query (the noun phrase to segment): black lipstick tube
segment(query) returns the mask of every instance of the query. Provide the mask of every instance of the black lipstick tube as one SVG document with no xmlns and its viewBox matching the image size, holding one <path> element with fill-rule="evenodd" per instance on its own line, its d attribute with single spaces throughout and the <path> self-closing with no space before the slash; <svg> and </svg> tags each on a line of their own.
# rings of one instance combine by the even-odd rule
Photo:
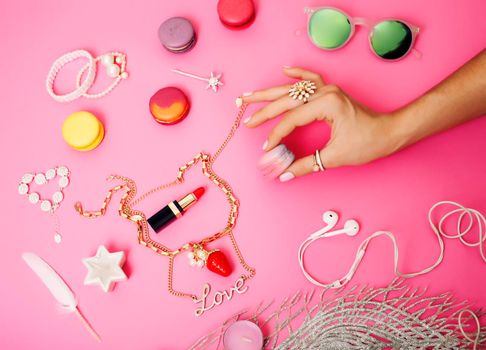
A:
<svg viewBox="0 0 486 350">
<path fill-rule="evenodd" d="M 176 219 L 181 217 L 185 211 L 197 201 L 198 197 L 194 193 L 190 193 L 181 199 L 172 201 L 167 205 L 152 216 L 147 220 L 149 224 L 153 229 L 157 233 L 170 223 Z"/>
<path fill-rule="evenodd" d="M 183 209 L 182 208 L 177 201 L 172 201 L 166 206 L 160 210 L 155 214 L 147 220 L 150 225 L 154 230 L 154 231 L 158 232 L 167 225 L 177 218 L 181 217 Z"/>
</svg>

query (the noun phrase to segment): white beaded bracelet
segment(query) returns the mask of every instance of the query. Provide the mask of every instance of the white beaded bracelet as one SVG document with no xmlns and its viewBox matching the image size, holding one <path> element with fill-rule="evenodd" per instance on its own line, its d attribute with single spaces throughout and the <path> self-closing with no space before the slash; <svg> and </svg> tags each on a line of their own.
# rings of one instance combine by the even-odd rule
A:
<svg viewBox="0 0 486 350">
<path fill-rule="evenodd" d="M 60 223 L 56 211 L 60 206 L 64 198 L 64 189 L 68 186 L 70 173 L 69 169 L 64 166 L 60 166 L 53 168 L 51 168 L 45 172 L 32 173 L 30 172 L 23 175 L 18 186 L 18 193 L 23 196 L 26 196 L 29 202 L 34 205 L 39 204 L 41 210 L 52 214 L 55 221 L 55 228 L 54 241 L 59 244 L 62 239 L 60 232 Z M 39 192 L 31 191 L 31 185 L 34 183 L 39 186 L 45 185 L 50 181 L 56 179 L 54 178 L 59 177 L 57 190 L 52 195 L 50 198 L 42 197 Z"/>
<path fill-rule="evenodd" d="M 70 102 L 82 96 L 91 99 L 103 97 L 113 90 L 119 83 L 123 79 L 127 78 L 129 74 L 125 71 L 126 65 L 126 55 L 119 52 L 113 52 L 102 55 L 95 58 L 88 52 L 84 50 L 77 50 L 66 54 L 57 59 L 53 64 L 49 72 L 46 82 L 46 87 L 49 94 L 52 98 L 59 102 Z M 54 82 L 57 75 L 64 65 L 78 58 L 87 57 L 88 63 L 81 68 L 76 78 L 76 90 L 63 95 L 59 95 L 54 92 Z M 106 67 L 107 74 L 111 77 L 115 79 L 104 91 L 93 94 L 87 92 L 93 84 L 96 74 L 98 60 Z M 86 77 L 82 82 L 82 77 L 87 71 Z"/>
<path fill-rule="evenodd" d="M 84 50 L 76 50 L 59 57 L 53 64 L 48 74 L 46 82 L 46 87 L 49 94 L 53 99 L 59 102 L 70 102 L 82 96 L 90 87 L 93 83 L 95 77 L 96 71 L 95 59 L 93 57 L 90 53 Z M 54 82 L 57 75 L 64 65 L 77 59 L 83 57 L 87 58 L 88 62 L 86 66 L 88 71 L 86 78 L 83 83 L 79 85 L 77 89 L 69 93 L 63 95 L 59 95 L 54 92 Z"/>
</svg>

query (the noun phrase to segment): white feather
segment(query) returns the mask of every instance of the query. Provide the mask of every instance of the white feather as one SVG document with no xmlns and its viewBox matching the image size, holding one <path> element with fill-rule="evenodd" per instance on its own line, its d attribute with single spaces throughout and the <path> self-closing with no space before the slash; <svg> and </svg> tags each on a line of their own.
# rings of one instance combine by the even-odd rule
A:
<svg viewBox="0 0 486 350">
<path fill-rule="evenodd" d="M 61 306 L 72 312 L 76 310 L 77 305 L 77 301 L 74 294 L 66 283 L 53 268 L 37 255 L 34 253 L 28 252 L 22 254 L 22 258 L 27 264 L 41 280 Z"/>
<path fill-rule="evenodd" d="M 22 254 L 22 258 L 33 271 L 38 276 L 61 306 L 66 310 L 70 312 L 74 312 L 79 318 L 83 325 L 98 342 L 101 342 L 101 338 L 78 308 L 77 305 L 77 301 L 74 294 L 66 283 L 61 277 L 50 265 L 37 255 L 34 253 L 28 252 Z"/>
</svg>

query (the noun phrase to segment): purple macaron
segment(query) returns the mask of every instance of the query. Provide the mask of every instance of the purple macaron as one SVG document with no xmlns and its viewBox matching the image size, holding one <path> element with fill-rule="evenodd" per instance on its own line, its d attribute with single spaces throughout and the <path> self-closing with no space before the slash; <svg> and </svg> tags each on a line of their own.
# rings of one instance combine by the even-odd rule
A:
<svg viewBox="0 0 486 350">
<path fill-rule="evenodd" d="M 168 51 L 175 53 L 183 53 L 192 49 L 197 40 L 194 28 L 192 24 L 188 19 L 181 17 L 172 17 L 163 22 L 160 26 L 158 32 L 161 43 Z"/>
</svg>

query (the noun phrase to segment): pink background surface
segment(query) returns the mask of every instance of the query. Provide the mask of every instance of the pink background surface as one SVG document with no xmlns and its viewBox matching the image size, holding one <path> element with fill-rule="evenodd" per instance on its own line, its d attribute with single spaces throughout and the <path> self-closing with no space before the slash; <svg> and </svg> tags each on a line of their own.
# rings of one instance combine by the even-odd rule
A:
<svg viewBox="0 0 486 350">
<path fill-rule="evenodd" d="M 486 46 L 485 1 L 467 1 L 259 1 L 256 22 L 246 30 L 237 32 L 224 28 L 217 18 L 216 1 L 136 1 L 127 5 L 119 1 L 51 1 L 5 1 L 0 12 L 2 125 L 0 143 L 2 155 L 2 224 L 0 264 L 0 342 L 3 349 L 134 349 L 183 349 L 238 310 L 312 288 L 301 273 L 296 260 L 297 247 L 306 236 L 322 226 L 321 213 L 331 208 L 341 213 L 340 227 L 348 217 L 359 219 L 363 231 L 353 239 L 343 236 L 320 242 L 309 249 L 309 267 L 320 279 L 335 280 L 347 271 L 359 242 L 377 229 L 387 229 L 396 233 L 401 251 L 400 268 L 404 271 L 418 270 L 434 262 L 439 248 L 426 220 L 427 209 L 438 200 L 451 199 L 485 212 L 485 180 L 486 119 L 482 118 L 422 142 L 393 156 L 362 167 L 338 169 L 285 184 L 264 180 L 256 167 L 262 144 L 273 122 L 256 130 L 241 129 L 215 166 L 215 170 L 230 182 L 242 204 L 235 235 L 248 262 L 257 268 L 257 276 L 249 282 L 249 291 L 199 318 L 193 317 L 194 305 L 188 300 L 170 296 L 166 289 L 168 261 L 136 243 L 134 225 L 118 217 L 114 205 L 106 217 L 91 221 L 78 216 L 72 205 L 79 199 L 89 208 L 97 209 L 110 185 L 103 179 L 111 172 L 135 178 L 141 192 L 175 178 L 177 167 L 201 150 L 213 152 L 225 136 L 235 116 L 234 98 L 242 92 L 288 82 L 279 70 L 282 65 L 301 65 L 321 72 L 329 82 L 338 84 L 351 95 L 378 110 L 392 110 L 416 98 Z M 365 30 L 359 28 L 354 39 L 343 49 L 329 54 L 313 47 L 304 35 L 296 36 L 294 31 L 305 26 L 306 18 L 302 10 L 305 5 L 328 5 L 340 7 L 352 15 L 373 18 L 400 17 L 423 28 L 415 47 L 424 54 L 420 60 L 412 55 L 397 63 L 380 62 L 369 50 Z M 114 49 L 127 53 L 130 77 L 105 98 L 93 101 L 81 99 L 63 105 L 50 99 L 43 84 L 51 64 L 60 55 L 80 47 L 98 55 Z M 184 185 L 156 195 L 139 206 L 148 213 L 201 184 L 208 184 L 208 194 L 183 218 L 156 236 L 171 246 L 206 236 L 224 226 L 227 213 L 225 198 L 196 170 Z M 427 287 L 435 294 L 449 290 L 481 307 L 486 305 L 485 267 L 476 249 L 464 247 L 457 241 L 447 241 L 444 264 L 428 275 L 408 281 L 411 285 Z M 19 178 L 28 171 L 43 171 L 63 163 L 73 172 L 59 213 L 64 241 L 58 246 L 52 241 L 52 219 L 17 194 Z M 59 315 L 50 294 L 19 257 L 23 251 L 34 251 L 49 262 L 65 279 L 79 297 L 81 309 L 104 340 L 97 345 L 73 315 Z M 118 284 L 113 292 L 105 294 L 98 287 L 82 285 L 86 270 L 80 259 L 94 254 L 99 244 L 126 252 L 128 280 Z M 60 129 L 65 117 L 78 110 L 90 110 L 103 120 L 107 134 L 99 149 L 81 154 L 69 148 L 62 139 Z M 193 107 L 187 119 L 175 126 L 157 126 L 148 113 L 148 99 L 157 89 L 169 85 L 181 86 L 190 97 Z M 174 15 L 188 16 L 196 25 L 199 41 L 191 52 L 180 56 L 166 52 L 158 42 L 157 29 L 162 20 Z M 382 286 L 393 280 L 391 243 L 383 238 L 373 242 L 353 282 Z M 175 286 L 199 294 L 202 282 L 208 280 L 216 290 L 231 286 L 236 276 L 225 279 L 187 268 L 186 256 L 176 259 Z M 297 131 L 286 143 L 300 155 L 324 144 L 321 125 Z M 204 90 L 204 84 L 169 72 L 172 67 L 206 75 L 212 70 L 224 73 L 225 86 L 216 94 Z M 72 78 L 68 70 L 60 75 L 59 86 L 68 89 Z M 236 261 L 226 239 L 211 246 L 223 248 Z"/>
</svg>

